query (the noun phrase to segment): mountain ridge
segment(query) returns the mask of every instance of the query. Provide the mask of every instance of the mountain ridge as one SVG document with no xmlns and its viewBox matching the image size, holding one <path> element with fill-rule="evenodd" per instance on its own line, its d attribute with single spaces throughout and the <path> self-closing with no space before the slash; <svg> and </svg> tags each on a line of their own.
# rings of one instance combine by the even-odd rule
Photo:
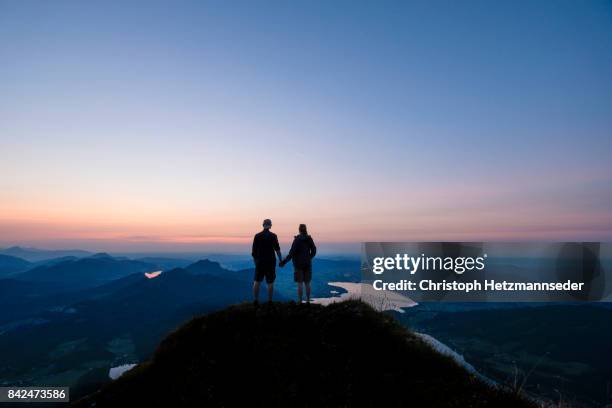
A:
<svg viewBox="0 0 612 408">
<path fill-rule="evenodd" d="M 0 248 L 0 254 L 15 256 L 26 260 L 30 262 L 36 262 L 49 259 L 62 257 L 66 256 L 83 257 L 91 255 L 92 253 L 87 251 L 74 249 L 64 250 L 51 250 L 28 247 L 14 246 L 6 248 Z"/>
</svg>

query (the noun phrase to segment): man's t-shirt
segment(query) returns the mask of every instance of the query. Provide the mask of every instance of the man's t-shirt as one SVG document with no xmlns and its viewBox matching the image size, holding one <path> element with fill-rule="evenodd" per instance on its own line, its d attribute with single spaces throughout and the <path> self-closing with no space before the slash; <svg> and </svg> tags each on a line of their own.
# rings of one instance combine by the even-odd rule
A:
<svg viewBox="0 0 612 408">
<path fill-rule="evenodd" d="M 252 255 L 256 263 L 275 264 L 276 260 L 276 251 L 280 251 L 280 246 L 278 240 L 277 235 L 266 229 L 256 234 L 253 241 Z"/>
</svg>

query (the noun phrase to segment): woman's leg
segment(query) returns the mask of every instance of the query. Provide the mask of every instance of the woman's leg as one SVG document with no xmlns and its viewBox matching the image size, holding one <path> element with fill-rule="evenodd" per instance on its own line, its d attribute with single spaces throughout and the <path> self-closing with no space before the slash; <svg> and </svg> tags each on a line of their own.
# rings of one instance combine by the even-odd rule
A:
<svg viewBox="0 0 612 408">
<path fill-rule="evenodd" d="M 303 291 L 303 283 L 301 282 L 297 282 L 298 296 L 298 302 L 301 303 L 302 303 Z"/>
</svg>

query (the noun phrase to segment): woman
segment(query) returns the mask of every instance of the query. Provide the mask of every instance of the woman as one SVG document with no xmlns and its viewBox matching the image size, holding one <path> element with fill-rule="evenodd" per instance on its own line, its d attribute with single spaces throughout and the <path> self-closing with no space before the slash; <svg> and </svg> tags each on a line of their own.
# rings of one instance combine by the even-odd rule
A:
<svg viewBox="0 0 612 408">
<path fill-rule="evenodd" d="M 289 253 L 285 259 L 279 264 L 282 268 L 289 260 L 293 260 L 294 272 L 294 280 L 298 286 L 298 300 L 301 305 L 302 302 L 304 284 L 306 288 L 306 302 L 310 302 L 311 287 L 310 284 L 312 277 L 312 260 L 316 254 L 316 247 L 312 238 L 307 232 L 307 228 L 305 224 L 299 224 L 299 234 L 295 236 Z"/>
</svg>

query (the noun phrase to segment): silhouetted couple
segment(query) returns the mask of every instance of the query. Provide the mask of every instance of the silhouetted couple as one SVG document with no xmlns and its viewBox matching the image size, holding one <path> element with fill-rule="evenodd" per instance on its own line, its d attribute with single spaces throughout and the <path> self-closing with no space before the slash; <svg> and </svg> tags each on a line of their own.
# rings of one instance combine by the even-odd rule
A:
<svg viewBox="0 0 612 408">
<path fill-rule="evenodd" d="M 306 224 L 299 224 L 299 234 L 295 236 L 289 253 L 285 259 L 282 258 L 279 242 L 276 234 L 270 231 L 272 224 L 270 219 L 263 220 L 263 230 L 255 235 L 252 248 L 252 254 L 255 264 L 255 272 L 253 290 L 254 301 L 257 305 L 259 298 L 259 291 L 261 283 L 265 277 L 267 285 L 268 302 L 271 302 L 273 297 L 274 283 L 276 276 L 276 257 L 278 257 L 279 265 L 281 268 L 292 259 L 294 270 L 294 280 L 298 286 L 298 301 L 302 304 L 303 290 L 304 285 L 306 289 L 306 301 L 310 302 L 312 271 L 312 259 L 316 254 L 316 247 L 312 238 L 307 232 Z"/>
</svg>

